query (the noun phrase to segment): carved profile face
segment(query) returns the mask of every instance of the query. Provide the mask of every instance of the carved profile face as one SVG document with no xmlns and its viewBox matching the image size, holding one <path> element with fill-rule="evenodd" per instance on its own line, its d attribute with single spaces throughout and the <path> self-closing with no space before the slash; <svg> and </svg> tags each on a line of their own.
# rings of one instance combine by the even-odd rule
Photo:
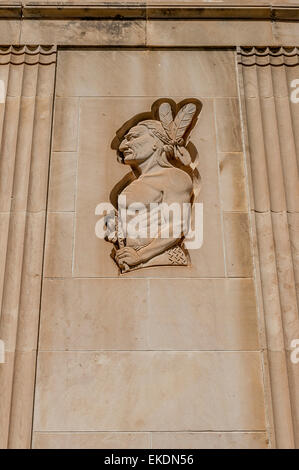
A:
<svg viewBox="0 0 299 470">
<path fill-rule="evenodd" d="M 123 153 L 124 159 L 124 163 L 131 165 L 135 163 L 137 164 L 141 163 L 149 158 L 154 153 L 157 148 L 157 142 L 154 136 L 150 134 L 150 133 L 147 127 L 142 125 L 138 125 L 131 128 L 124 137 L 119 147 L 119 151 Z"/>
</svg>

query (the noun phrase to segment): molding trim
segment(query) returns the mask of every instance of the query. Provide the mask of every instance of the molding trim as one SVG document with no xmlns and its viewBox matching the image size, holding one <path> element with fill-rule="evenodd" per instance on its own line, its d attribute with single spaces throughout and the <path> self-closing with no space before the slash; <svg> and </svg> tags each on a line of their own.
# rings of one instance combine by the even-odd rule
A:
<svg viewBox="0 0 299 470">
<path fill-rule="evenodd" d="M 55 46 L 41 46 L 14 46 L 0 47 L 0 65 L 8 65 L 6 64 L 20 65 L 25 64 L 30 65 L 34 65 L 38 64 L 43 65 L 50 65 L 56 62 L 56 55 L 57 51 Z"/>
<path fill-rule="evenodd" d="M 251 66 L 255 65 L 262 66 L 270 65 L 277 66 L 281 66 L 285 65 L 290 66 L 295 66 L 299 64 L 299 51 L 298 47 L 243 47 L 238 49 L 238 63 L 244 66 Z"/>
<path fill-rule="evenodd" d="M 244 6 L 227 4 L 217 5 L 209 5 L 205 2 L 187 2 L 175 5 L 172 3 L 160 3 L 140 1 L 140 3 L 131 3 L 121 4 L 112 2 L 108 3 L 101 2 L 97 3 L 87 4 L 80 3 L 74 4 L 48 4 L 41 2 L 29 2 L 25 4 L 19 3 L 10 4 L 0 6 L 0 18 L 15 19 L 102 19 L 166 19 L 244 19 L 281 21 L 279 20 L 299 21 L 299 6 L 295 4 L 293 5 L 274 5 L 268 4 L 261 5 L 260 3 Z"/>
</svg>

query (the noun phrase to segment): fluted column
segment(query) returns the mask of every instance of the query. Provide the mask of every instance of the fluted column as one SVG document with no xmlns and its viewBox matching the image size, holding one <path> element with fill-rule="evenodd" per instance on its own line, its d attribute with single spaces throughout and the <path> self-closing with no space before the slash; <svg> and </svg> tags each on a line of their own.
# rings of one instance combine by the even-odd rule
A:
<svg viewBox="0 0 299 470">
<path fill-rule="evenodd" d="M 52 47 L 36 47 L 0 47 L 0 80 L 4 83 L 5 97 L 0 104 L 0 209 L 1 242 L 0 255 L 0 298 L 1 302 L 0 339 L 4 341 L 6 362 L 0 365 L 0 448 L 29 448 L 31 443 L 32 416 L 33 404 L 42 271 L 50 144 L 56 57 L 56 49 Z"/>
<path fill-rule="evenodd" d="M 299 143 L 298 139 L 299 105 L 291 102 L 291 87 L 292 77 L 299 78 L 299 53 L 297 48 L 239 48 L 238 55 L 240 87 L 243 95 L 243 116 L 248 136 L 248 150 L 247 161 L 252 183 L 251 208 L 255 223 L 258 254 L 256 264 L 259 274 L 269 366 L 274 427 L 277 448 L 299 447 L 299 365 L 291 362 L 291 340 L 299 338 L 299 322 L 298 307 L 299 291 L 298 262 L 299 182 L 298 175 Z"/>
</svg>

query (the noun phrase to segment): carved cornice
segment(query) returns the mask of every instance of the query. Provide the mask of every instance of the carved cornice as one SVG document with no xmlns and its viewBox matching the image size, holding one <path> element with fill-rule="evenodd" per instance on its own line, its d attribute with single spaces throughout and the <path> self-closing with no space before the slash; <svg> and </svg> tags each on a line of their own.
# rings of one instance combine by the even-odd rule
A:
<svg viewBox="0 0 299 470">
<path fill-rule="evenodd" d="M 269 65 L 278 66 L 283 65 L 294 66 L 299 64 L 299 49 L 295 47 L 241 47 L 238 50 L 238 63 L 244 66 L 251 66 L 255 65 L 264 66 Z"/>
<path fill-rule="evenodd" d="M 56 62 L 56 53 L 57 51 L 55 46 L 42 46 L 16 46 L 0 47 L 0 65 L 4 65 L 8 64 L 19 65 L 25 64 L 30 65 L 34 65 L 38 64 L 43 65 L 48 65 L 52 64 Z"/>
<path fill-rule="evenodd" d="M 0 5 L 0 18 L 31 19 L 91 19 L 102 18 L 110 19 L 114 18 L 119 20 L 132 18 L 137 19 L 248 19 L 257 20 L 261 19 L 276 20 L 299 20 L 299 6 L 294 1 L 294 5 L 272 5 L 271 2 L 258 2 L 245 6 L 228 4 L 214 5 L 210 5 L 205 2 L 187 2 L 174 4 L 171 2 L 162 2 L 148 1 L 146 2 L 141 0 L 139 3 L 124 3 L 122 4 L 113 2 L 105 3 L 101 2 L 88 4 L 80 2 L 72 4 L 64 4 L 60 1 L 55 4 L 48 4 L 45 2 L 14 2 L 14 4 Z"/>
</svg>

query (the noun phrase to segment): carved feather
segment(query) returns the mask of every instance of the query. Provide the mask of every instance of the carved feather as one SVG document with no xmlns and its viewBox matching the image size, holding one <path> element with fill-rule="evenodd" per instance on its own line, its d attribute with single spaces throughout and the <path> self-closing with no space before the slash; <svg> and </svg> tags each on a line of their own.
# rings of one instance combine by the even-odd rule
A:
<svg viewBox="0 0 299 470">
<path fill-rule="evenodd" d="M 167 102 L 165 102 L 160 105 L 159 110 L 159 117 L 163 127 L 166 132 L 170 138 L 172 138 L 173 126 L 173 119 L 172 110 L 170 104 Z"/>
<path fill-rule="evenodd" d="M 189 152 L 186 148 L 182 147 L 180 147 L 178 148 L 178 152 L 179 154 L 177 156 L 180 160 L 185 166 L 189 166 L 191 162 L 191 158 Z"/>
<path fill-rule="evenodd" d="M 196 107 L 194 103 L 188 103 L 182 107 L 176 116 L 174 122 L 174 134 L 173 138 L 176 140 L 183 137 L 186 131 L 189 126 L 196 111 Z"/>
</svg>

